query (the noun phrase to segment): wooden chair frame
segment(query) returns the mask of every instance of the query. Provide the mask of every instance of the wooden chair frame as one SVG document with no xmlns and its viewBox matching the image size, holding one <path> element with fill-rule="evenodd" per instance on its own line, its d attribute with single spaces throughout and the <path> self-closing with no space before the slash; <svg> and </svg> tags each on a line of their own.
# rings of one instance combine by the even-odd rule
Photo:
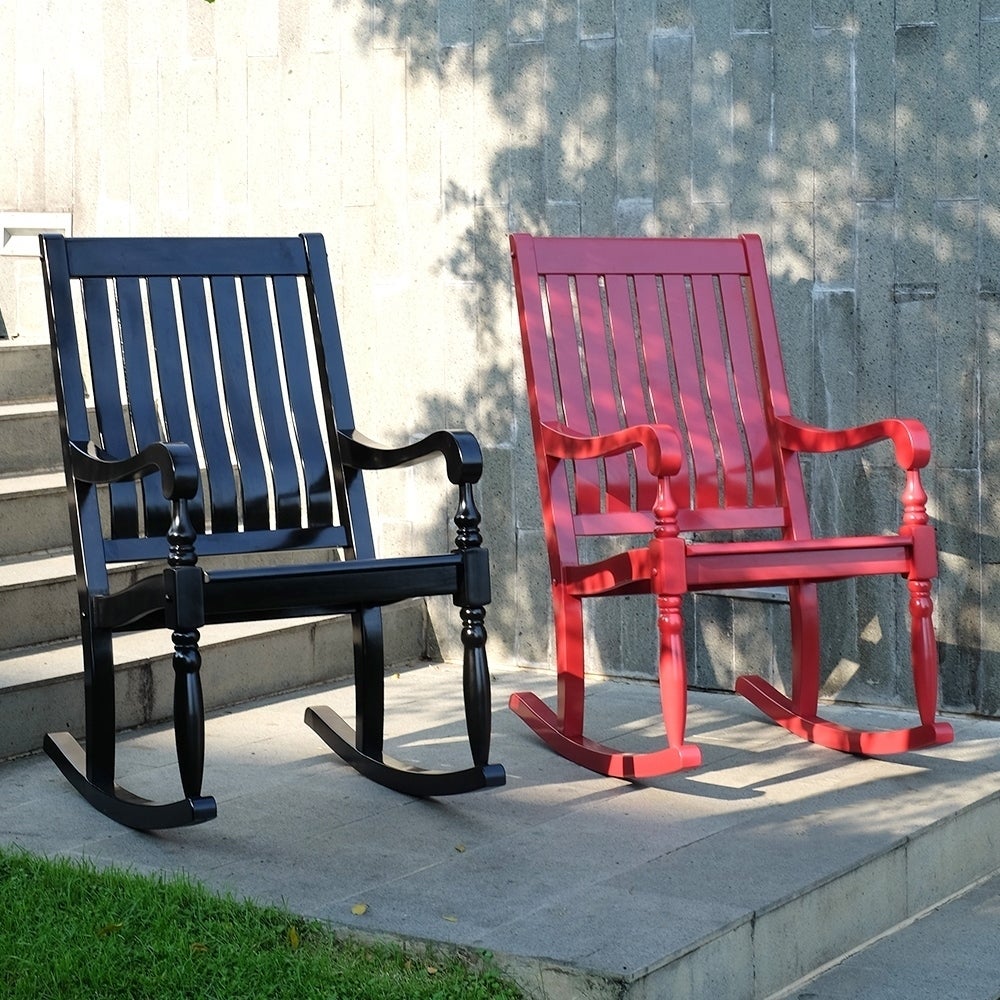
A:
<svg viewBox="0 0 1000 1000">
<path fill-rule="evenodd" d="M 735 688 L 775 721 L 797 735 L 828 747 L 858 754 L 891 754 L 952 740 L 952 727 L 936 720 L 938 659 L 932 617 L 931 584 L 937 573 L 936 541 L 919 472 L 930 459 L 929 435 L 917 420 L 892 418 L 849 429 L 829 430 L 807 424 L 792 415 L 761 240 L 753 234 L 731 239 L 547 238 L 515 233 L 510 240 L 542 511 L 551 572 L 558 678 L 558 704 L 555 712 L 531 692 L 514 693 L 509 705 L 553 749 L 593 771 L 625 778 L 643 778 L 695 766 L 702 760 L 698 747 L 685 741 L 687 676 L 681 599 L 689 592 L 768 586 L 788 588 L 792 637 L 791 694 L 786 695 L 760 676 L 741 676 Z M 855 576 L 898 573 L 909 586 L 912 665 L 919 723 L 889 732 L 868 732 L 840 725 L 819 715 L 821 666 L 817 584 Z M 660 647 L 658 673 L 667 744 L 660 750 L 633 754 L 584 736 L 584 599 L 641 593 L 655 596 Z M 889 440 L 903 477 L 901 524 L 892 534 L 814 539 L 799 455 L 859 448 Z M 593 535 L 621 539 L 616 554 L 589 562 L 581 556 L 580 541 Z"/>
<path fill-rule="evenodd" d="M 483 468 L 477 439 L 465 431 L 439 431 L 404 447 L 377 446 L 356 431 L 323 238 L 247 238 L 71 239 L 45 234 L 41 246 L 78 586 L 84 664 L 86 752 L 70 733 L 48 733 L 43 748 L 90 803 L 123 825 L 148 829 L 194 824 L 216 816 L 216 800 L 201 793 L 205 745 L 199 630 L 203 625 L 343 613 L 353 618 L 356 730 L 326 706 L 310 707 L 305 720 L 335 752 L 369 778 L 413 796 L 441 795 L 504 784 L 504 768 L 488 762 L 491 727 L 490 685 L 486 655 L 485 605 L 490 601 L 489 565 L 473 491 Z M 465 711 L 473 764 L 458 771 L 427 771 L 384 754 L 384 665 L 381 608 L 398 600 L 450 594 L 461 617 Z M 118 632 L 159 628 L 170 630 L 174 651 L 174 724 L 183 798 L 157 804 L 120 787 L 115 780 L 115 674 L 112 638 Z M 442 456 L 447 477 L 457 488 L 455 548 L 448 553 L 376 558 L 362 472 L 406 465 Z M 108 568 L 135 563 L 136 583 L 113 589 Z M 216 557 L 208 572 L 197 561 L 204 556 Z"/>
</svg>

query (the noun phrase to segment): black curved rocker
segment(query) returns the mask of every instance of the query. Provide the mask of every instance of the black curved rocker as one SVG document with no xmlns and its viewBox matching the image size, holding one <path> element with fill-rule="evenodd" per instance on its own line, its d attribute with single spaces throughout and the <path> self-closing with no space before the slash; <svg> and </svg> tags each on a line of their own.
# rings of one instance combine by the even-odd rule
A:
<svg viewBox="0 0 1000 1000">
<path fill-rule="evenodd" d="M 70 733 L 48 733 L 43 748 L 92 806 L 127 827 L 157 829 L 200 823 L 216 817 L 216 800 L 201 793 L 205 743 L 198 629 L 207 624 L 343 613 L 353 620 L 357 732 L 327 707 L 310 707 L 305 720 L 337 754 L 371 780 L 416 797 L 453 794 L 505 783 L 503 766 L 489 763 L 491 712 L 484 609 L 490 600 L 489 566 L 472 489 L 482 473 L 482 450 L 467 431 L 439 431 L 401 448 L 381 447 L 356 434 L 323 238 L 73 239 L 49 235 L 40 237 L 79 593 L 85 688 L 85 751 Z M 381 608 L 398 600 L 450 594 L 461 618 L 465 712 L 473 765 L 458 771 L 423 770 L 383 754 L 384 668 Z M 169 628 L 174 648 L 174 726 L 183 798 L 163 805 L 139 797 L 115 782 L 115 700 L 112 637 L 116 632 Z M 455 548 L 448 553 L 376 559 L 361 471 L 410 465 L 437 455 L 443 457 L 448 478 L 458 489 Z M 259 565 L 202 570 L 198 557 L 254 554 Z M 112 592 L 108 567 L 138 562 L 138 583 Z M 312 551 L 328 556 L 321 562 L 268 564 L 267 554 Z"/>
</svg>

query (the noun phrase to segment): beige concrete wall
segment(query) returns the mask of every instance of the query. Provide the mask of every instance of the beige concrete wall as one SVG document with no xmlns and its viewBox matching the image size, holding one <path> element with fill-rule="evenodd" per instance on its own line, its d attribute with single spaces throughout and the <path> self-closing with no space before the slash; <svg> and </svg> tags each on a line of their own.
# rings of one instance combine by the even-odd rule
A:
<svg viewBox="0 0 1000 1000">
<path fill-rule="evenodd" d="M 397 437 L 442 424 L 470 426 L 488 448 L 483 506 L 496 575 L 489 622 L 495 655 L 551 663 L 545 568 L 509 281 L 506 232 L 728 234 L 751 229 L 765 236 L 795 400 L 802 415 L 837 426 L 896 411 L 927 419 L 937 448 L 928 484 L 941 541 L 943 574 L 937 596 L 945 701 L 957 710 L 1000 711 L 1000 629 L 994 609 L 1000 580 L 995 484 L 998 378 L 991 350 L 1000 340 L 1000 156 L 995 102 L 1000 78 L 1000 1 L 816 0 L 809 4 L 760 0 L 426 0 L 169 0 L 76 0 L 69 4 L 13 0 L 0 6 L 0 136 L 0 211 L 71 211 L 76 234 L 283 233 L 321 229 L 330 247 L 361 427 L 374 436 Z M 910 701 L 903 609 L 879 587 L 839 585 L 831 597 L 832 623 L 825 636 L 831 692 L 888 704 Z M 726 686 L 744 669 L 785 672 L 784 607 L 711 599 L 691 616 L 693 680 Z M 867 531 L 895 518 L 890 455 L 878 452 L 861 464 L 818 462 L 810 467 L 819 518 L 830 528 Z M 423 471 L 396 474 L 376 495 L 385 545 L 416 545 L 429 533 L 446 538 L 449 512 Z M 647 610 L 632 603 L 599 612 L 593 650 L 601 669 L 650 676 L 655 665 Z M 9 335 L 43 336 L 37 261 L 0 257 L 0 312 Z M 435 628 L 442 646 L 454 648 L 453 611 L 434 607 Z"/>
</svg>

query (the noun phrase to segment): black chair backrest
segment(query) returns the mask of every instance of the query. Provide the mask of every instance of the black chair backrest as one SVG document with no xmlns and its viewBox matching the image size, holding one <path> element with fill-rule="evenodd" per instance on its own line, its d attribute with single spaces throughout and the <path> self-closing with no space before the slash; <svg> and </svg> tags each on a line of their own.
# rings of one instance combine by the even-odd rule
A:
<svg viewBox="0 0 1000 1000">
<path fill-rule="evenodd" d="M 338 433 L 355 429 L 324 241 L 318 234 L 292 238 L 69 238 L 42 236 L 43 258 L 50 284 L 56 379 L 66 442 L 94 442 L 112 457 L 126 457 L 157 441 L 186 442 L 195 452 L 202 470 L 201 489 L 190 507 L 201 555 L 309 548 L 342 548 L 348 558 L 374 554 L 361 474 L 345 474 L 339 459 Z M 77 513 L 84 542 L 100 536 L 106 562 L 163 557 L 170 513 L 155 473 L 138 488 L 131 482 L 113 484 L 104 502 L 103 528 L 96 503 Z"/>
</svg>

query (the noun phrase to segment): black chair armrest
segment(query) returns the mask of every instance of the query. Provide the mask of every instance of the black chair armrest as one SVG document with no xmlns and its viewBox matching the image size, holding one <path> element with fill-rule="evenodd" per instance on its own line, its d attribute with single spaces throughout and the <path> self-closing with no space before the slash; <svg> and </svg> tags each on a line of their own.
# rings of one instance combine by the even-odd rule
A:
<svg viewBox="0 0 1000 1000">
<path fill-rule="evenodd" d="M 483 460 L 481 447 L 473 434 L 466 431 L 440 430 L 403 447 L 389 447 L 372 441 L 355 431 L 339 435 L 342 461 L 348 466 L 361 470 L 378 470 L 401 467 L 418 463 L 436 455 L 442 455 L 446 462 L 448 479 L 455 484 L 476 483 L 482 474 Z"/>
<path fill-rule="evenodd" d="M 104 484 L 139 478 L 152 472 L 160 471 L 164 498 L 168 500 L 186 500 L 195 497 L 199 484 L 199 473 L 197 461 L 191 448 L 187 444 L 171 442 L 157 442 L 142 449 L 137 455 L 117 459 L 90 443 L 69 442 L 69 455 L 72 474 L 79 481 L 94 484 Z"/>
</svg>

